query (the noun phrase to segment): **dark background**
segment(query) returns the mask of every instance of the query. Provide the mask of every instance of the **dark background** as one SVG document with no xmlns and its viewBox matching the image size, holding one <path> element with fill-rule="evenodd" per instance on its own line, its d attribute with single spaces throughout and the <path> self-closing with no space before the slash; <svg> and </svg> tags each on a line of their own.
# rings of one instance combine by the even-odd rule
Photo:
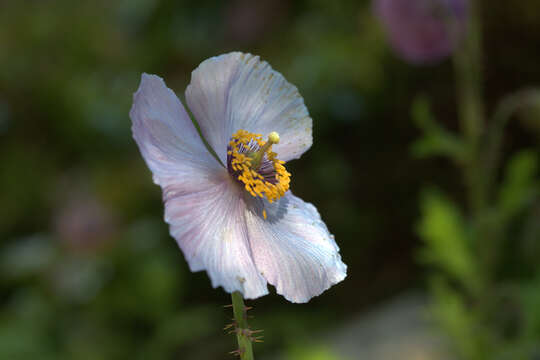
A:
<svg viewBox="0 0 540 360">
<path fill-rule="evenodd" d="M 234 349 L 234 338 L 221 330 L 230 319 L 229 296 L 220 289 L 212 289 L 205 272 L 192 274 L 163 221 L 160 189 L 155 186 L 131 136 L 129 109 L 142 72 L 159 74 L 182 99 L 192 70 L 208 57 L 236 50 L 258 54 L 298 87 L 313 119 L 314 146 L 300 159 L 287 164 L 295 194 L 316 206 L 336 239 L 349 270 L 347 279 L 304 305 L 292 304 L 274 293 L 251 302 L 254 328 L 265 328 L 265 343 L 256 345 L 257 355 L 287 349 L 308 341 L 314 332 L 337 328 L 347 318 L 409 288 L 424 289 L 428 269 L 417 262 L 420 190 L 435 184 L 460 204 L 466 200 L 459 172 L 443 158 L 420 159 L 410 154 L 411 143 L 421 135 L 410 118 L 411 103 L 420 94 L 427 95 L 438 121 L 453 131 L 458 129 L 453 67 L 450 59 L 428 66 L 411 66 L 393 54 L 368 1 L 177 1 L 6 1 L 0 2 L 0 359 L 215 359 Z M 540 83 L 540 3 L 534 1 L 486 2 L 482 12 L 485 101 L 489 113 L 504 94 Z M 504 141 L 504 155 L 522 147 L 537 147 L 537 128 L 517 122 L 510 125 Z"/>
</svg>

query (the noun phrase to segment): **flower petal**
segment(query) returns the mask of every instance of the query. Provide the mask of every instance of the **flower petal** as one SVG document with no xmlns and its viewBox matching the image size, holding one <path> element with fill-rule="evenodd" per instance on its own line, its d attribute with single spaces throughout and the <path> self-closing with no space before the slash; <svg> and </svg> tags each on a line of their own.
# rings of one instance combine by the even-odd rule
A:
<svg viewBox="0 0 540 360">
<path fill-rule="evenodd" d="M 243 293 L 244 298 L 255 298 L 268 294 L 266 280 L 262 277 L 255 266 L 249 246 L 247 229 L 244 217 L 245 207 L 240 188 L 230 180 L 227 172 L 224 168 L 222 174 L 216 174 L 215 178 L 206 180 L 191 189 L 174 185 L 164 187 L 165 219 L 170 225 L 170 233 L 176 239 L 186 258 L 192 271 L 206 270 L 212 282 L 213 287 L 221 286 L 228 292 L 239 291 Z"/>
<path fill-rule="evenodd" d="M 209 173 L 223 167 L 212 156 L 205 147 L 198 133 L 183 106 L 172 90 L 168 88 L 160 77 L 153 75 L 143 74 L 139 88 L 134 95 L 134 101 L 130 113 L 133 135 L 148 166 L 153 173 L 154 182 L 162 187 L 172 183 L 189 182 L 197 182 L 199 177 L 205 177 Z"/>
<path fill-rule="evenodd" d="M 153 173 L 154 181 L 162 187 L 165 206 L 165 221 L 170 224 L 170 232 L 181 248 L 192 271 L 207 270 L 214 287 L 221 286 L 228 292 L 241 291 L 246 298 L 255 298 L 267 294 L 266 280 L 259 274 L 253 262 L 247 239 L 247 232 L 244 218 L 245 204 L 241 199 L 240 189 L 232 183 L 228 172 L 209 154 L 181 103 L 172 90 L 168 89 L 162 79 L 154 75 L 143 74 L 140 87 L 134 96 L 134 103 L 130 113 L 133 124 L 133 135 L 149 167 Z"/>
<path fill-rule="evenodd" d="M 314 206 L 289 193 L 273 204 L 261 201 L 253 202 L 246 212 L 246 221 L 248 228 L 251 248 L 257 268 L 270 284 L 274 285 L 278 293 L 283 295 L 286 299 L 292 302 L 307 302 L 311 298 L 320 294 L 331 286 L 343 280 L 346 276 L 347 267 L 341 260 L 338 247 Z M 263 208 L 266 212 L 266 220 L 262 214 Z"/>
<path fill-rule="evenodd" d="M 312 145 L 312 121 L 297 88 L 285 80 L 281 74 L 273 70 L 269 64 L 250 54 L 235 52 L 208 59 L 203 62 L 193 71 L 190 85 L 186 88 L 186 101 L 197 121 L 205 138 L 224 163 L 226 162 L 226 148 L 232 134 L 240 129 L 262 134 L 265 139 L 270 132 L 275 131 L 280 134 L 281 142 L 272 148 L 281 160 L 287 161 L 301 156 Z"/>
</svg>

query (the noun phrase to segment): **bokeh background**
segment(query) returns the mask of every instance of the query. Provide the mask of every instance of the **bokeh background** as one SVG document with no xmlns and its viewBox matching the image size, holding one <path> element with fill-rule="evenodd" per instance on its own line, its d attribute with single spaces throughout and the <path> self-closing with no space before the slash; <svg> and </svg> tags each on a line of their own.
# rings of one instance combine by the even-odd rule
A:
<svg viewBox="0 0 540 360">
<path fill-rule="evenodd" d="M 482 223 L 470 208 L 462 168 L 447 156 L 429 150 L 445 138 L 431 137 L 423 119 L 429 117 L 449 133 L 460 136 L 455 64 L 450 57 L 423 64 L 411 63 L 394 51 L 370 1 L 214 1 L 132 0 L 107 1 L 9 0 L 0 4 L 0 359 L 228 359 L 236 340 L 221 329 L 230 321 L 229 296 L 220 289 L 212 289 L 205 272 L 191 273 L 164 221 L 160 188 L 155 186 L 132 138 L 128 113 L 142 72 L 159 74 L 182 99 L 192 71 L 205 58 L 235 50 L 258 54 L 300 89 L 314 122 L 314 145 L 301 159 L 288 163 L 294 194 L 316 205 L 340 246 L 343 259 L 349 267 L 347 279 L 306 304 L 292 304 L 274 293 L 250 303 L 253 327 L 265 329 L 265 342 L 255 346 L 255 355 L 289 359 L 342 359 L 337 350 L 324 347 L 317 338 L 339 332 L 350 320 L 411 289 L 423 295 L 453 359 L 491 359 L 493 343 L 501 358 L 538 359 L 540 339 L 540 240 L 537 166 L 540 130 L 536 97 L 511 117 L 502 137 L 502 164 L 493 181 L 507 186 L 497 198 L 510 209 L 500 241 L 472 245 L 470 254 L 450 245 L 464 232 L 466 242 L 478 235 L 474 224 Z M 483 92 L 487 124 L 502 99 L 521 89 L 531 89 L 540 82 L 540 2 L 532 0 L 513 2 L 484 1 L 481 8 Z M 449 255 L 453 265 L 486 275 L 485 286 L 479 285 L 492 299 L 483 302 L 461 277 L 471 279 L 466 269 L 454 275 L 436 253 Z M 496 266 L 473 270 L 492 245 L 500 255 Z M 499 224 L 497 201 L 482 214 Z"/>
</svg>

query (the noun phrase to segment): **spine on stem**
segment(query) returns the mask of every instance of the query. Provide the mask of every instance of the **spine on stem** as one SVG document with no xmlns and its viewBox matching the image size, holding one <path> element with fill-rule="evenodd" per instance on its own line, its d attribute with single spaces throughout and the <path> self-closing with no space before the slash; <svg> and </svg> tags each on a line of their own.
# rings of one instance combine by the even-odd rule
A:
<svg viewBox="0 0 540 360">
<path fill-rule="evenodd" d="M 238 292 L 231 293 L 232 299 L 232 305 L 234 317 L 232 324 L 228 325 L 225 329 L 231 329 L 230 333 L 235 333 L 237 338 L 238 345 L 238 349 L 230 353 L 239 356 L 241 360 L 253 360 L 254 358 L 252 346 L 252 342 L 261 342 L 262 336 L 257 336 L 255 335 L 263 330 L 250 330 L 247 320 L 247 312 L 250 308 L 245 306 L 243 301 L 242 294 Z"/>
</svg>

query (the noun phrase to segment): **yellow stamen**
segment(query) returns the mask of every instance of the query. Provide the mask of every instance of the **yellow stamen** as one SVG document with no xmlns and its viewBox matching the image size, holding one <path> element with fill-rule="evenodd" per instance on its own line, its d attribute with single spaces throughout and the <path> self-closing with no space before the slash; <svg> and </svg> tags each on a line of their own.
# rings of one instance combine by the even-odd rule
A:
<svg viewBox="0 0 540 360">
<path fill-rule="evenodd" d="M 276 132 L 271 132 L 268 136 L 268 141 L 257 151 L 250 155 L 250 156 L 253 160 L 252 164 L 252 168 L 253 168 L 257 169 L 259 166 L 263 158 L 265 153 L 269 153 L 270 149 L 271 151 L 271 145 L 279 143 L 280 137 L 279 139 L 279 134 Z"/>
<path fill-rule="evenodd" d="M 263 218 L 266 220 L 267 219 L 267 215 L 266 210 L 263 210 L 262 215 L 263 213 Z"/>
<path fill-rule="evenodd" d="M 271 132 L 268 136 L 269 142 L 271 142 L 273 144 L 278 144 L 280 140 L 279 134 L 276 132 Z"/>
<path fill-rule="evenodd" d="M 266 197 L 270 203 L 282 197 L 289 188 L 291 174 L 283 166 L 284 162 L 276 158 L 276 153 L 271 151 L 271 145 L 279 143 L 279 135 L 275 132 L 270 133 L 266 142 L 262 141 L 262 135 L 250 133 L 244 130 L 238 130 L 233 136 L 229 143 L 230 149 L 228 153 L 232 157 L 230 167 L 238 174 L 237 179 L 243 183 L 246 191 L 255 197 Z M 265 155 L 268 160 L 272 162 L 276 176 L 276 184 L 266 181 L 263 176 L 257 171 Z M 245 148 L 249 149 L 252 144 L 256 144 L 259 149 L 255 152 L 251 154 L 243 153 L 239 152 L 241 145 Z M 266 212 L 263 210 L 263 216 L 266 220 Z"/>
</svg>

